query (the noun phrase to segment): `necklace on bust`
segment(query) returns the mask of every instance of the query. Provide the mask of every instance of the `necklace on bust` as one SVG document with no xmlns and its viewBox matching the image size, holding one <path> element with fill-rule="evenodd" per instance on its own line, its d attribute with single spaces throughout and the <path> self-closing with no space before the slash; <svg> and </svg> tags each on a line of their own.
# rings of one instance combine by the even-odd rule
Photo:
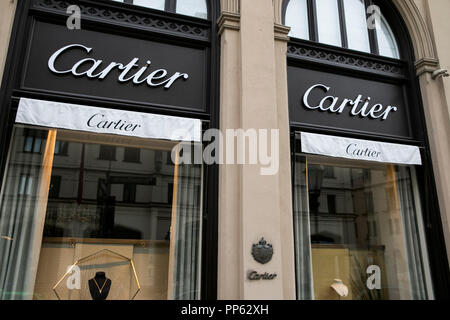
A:
<svg viewBox="0 0 450 320">
<path fill-rule="evenodd" d="M 100 287 L 97 282 L 95 278 L 93 278 L 94 282 L 97 287 L 100 294 L 102 293 L 102 291 L 104 288 L 107 282 L 107 280 L 106 278 L 101 288 Z"/>
</svg>

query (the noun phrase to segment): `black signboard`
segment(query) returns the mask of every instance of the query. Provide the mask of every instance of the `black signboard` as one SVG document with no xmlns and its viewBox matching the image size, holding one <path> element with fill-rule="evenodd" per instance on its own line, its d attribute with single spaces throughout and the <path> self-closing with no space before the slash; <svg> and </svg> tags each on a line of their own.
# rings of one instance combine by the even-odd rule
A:
<svg viewBox="0 0 450 320">
<path fill-rule="evenodd" d="M 292 66 L 288 66 L 289 111 L 291 124 L 301 126 L 308 126 L 361 133 L 392 136 L 397 138 L 412 139 L 409 117 L 409 113 L 404 86 L 400 84 L 390 83 L 354 76 L 344 75 Z"/>
<path fill-rule="evenodd" d="M 207 57 L 206 48 L 168 43 L 83 29 L 79 30 L 68 30 L 66 26 L 37 21 L 34 26 L 24 77 L 22 83 L 22 88 L 62 94 L 69 94 L 91 98 L 179 108 L 202 112 L 206 112 L 207 80 Z"/>
</svg>

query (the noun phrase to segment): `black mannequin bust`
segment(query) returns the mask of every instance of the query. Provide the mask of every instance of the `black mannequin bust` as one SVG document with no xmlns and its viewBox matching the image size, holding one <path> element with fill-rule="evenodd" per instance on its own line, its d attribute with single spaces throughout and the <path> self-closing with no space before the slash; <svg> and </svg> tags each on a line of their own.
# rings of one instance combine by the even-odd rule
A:
<svg viewBox="0 0 450 320">
<path fill-rule="evenodd" d="M 91 279 L 88 281 L 90 293 L 93 300 L 106 300 L 107 297 L 109 293 L 111 286 L 111 280 L 106 277 L 105 272 L 101 271 L 100 271 L 96 273 L 95 277 Z"/>
</svg>

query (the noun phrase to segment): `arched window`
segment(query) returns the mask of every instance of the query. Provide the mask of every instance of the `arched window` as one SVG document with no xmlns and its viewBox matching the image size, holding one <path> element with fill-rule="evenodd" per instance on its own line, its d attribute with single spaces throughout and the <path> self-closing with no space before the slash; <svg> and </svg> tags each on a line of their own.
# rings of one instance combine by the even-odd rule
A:
<svg viewBox="0 0 450 320">
<path fill-rule="evenodd" d="M 208 19 L 208 15 L 207 0 L 113 0 L 111 1 L 121 2 L 134 5 L 160 10 L 164 11 L 173 12 L 185 15 L 204 19 Z"/>
<path fill-rule="evenodd" d="M 310 40 L 309 33 L 308 15 L 308 11 L 307 0 L 289 0 L 287 6 L 285 17 L 285 25 L 292 27 L 290 31 L 290 36 L 302 39 Z"/>
<path fill-rule="evenodd" d="M 327 44 L 398 59 L 400 58 L 399 49 L 393 32 L 388 22 L 382 13 L 379 7 L 373 4 L 371 0 L 285 0 L 284 5 L 284 24 L 291 27 L 290 36 L 296 38 L 314 41 Z"/>
</svg>

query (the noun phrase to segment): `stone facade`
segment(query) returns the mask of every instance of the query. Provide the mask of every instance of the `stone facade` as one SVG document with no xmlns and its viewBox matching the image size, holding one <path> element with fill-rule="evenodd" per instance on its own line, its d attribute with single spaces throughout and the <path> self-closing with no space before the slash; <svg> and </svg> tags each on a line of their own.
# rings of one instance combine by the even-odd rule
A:
<svg viewBox="0 0 450 320">
<path fill-rule="evenodd" d="M 280 169 L 278 174 L 273 176 L 260 176 L 258 166 L 242 165 L 221 165 L 219 175 L 218 284 L 218 299 L 295 299 L 294 244 L 293 233 L 289 122 L 288 113 L 286 57 L 289 28 L 282 25 L 282 0 L 259 0 L 256 6 L 254 0 L 221 0 L 221 15 L 218 21 L 221 47 L 220 60 L 220 125 L 222 130 L 240 128 L 280 129 Z M 450 78 L 433 78 L 433 71 L 440 69 L 450 69 L 450 23 L 447 15 L 450 10 L 450 0 L 393 0 L 407 25 L 414 46 L 416 70 L 422 94 L 437 190 L 448 254 L 450 258 L 450 172 L 449 168 L 450 148 Z M 1 0 L 0 5 L 0 74 L 3 74 L 17 0 Z M 258 242 L 262 235 L 272 243 L 274 250 L 273 259 L 260 270 L 250 254 L 252 244 Z M 259 272 L 269 271 L 278 275 L 273 281 L 248 281 L 246 272 L 253 269 Z"/>
</svg>

